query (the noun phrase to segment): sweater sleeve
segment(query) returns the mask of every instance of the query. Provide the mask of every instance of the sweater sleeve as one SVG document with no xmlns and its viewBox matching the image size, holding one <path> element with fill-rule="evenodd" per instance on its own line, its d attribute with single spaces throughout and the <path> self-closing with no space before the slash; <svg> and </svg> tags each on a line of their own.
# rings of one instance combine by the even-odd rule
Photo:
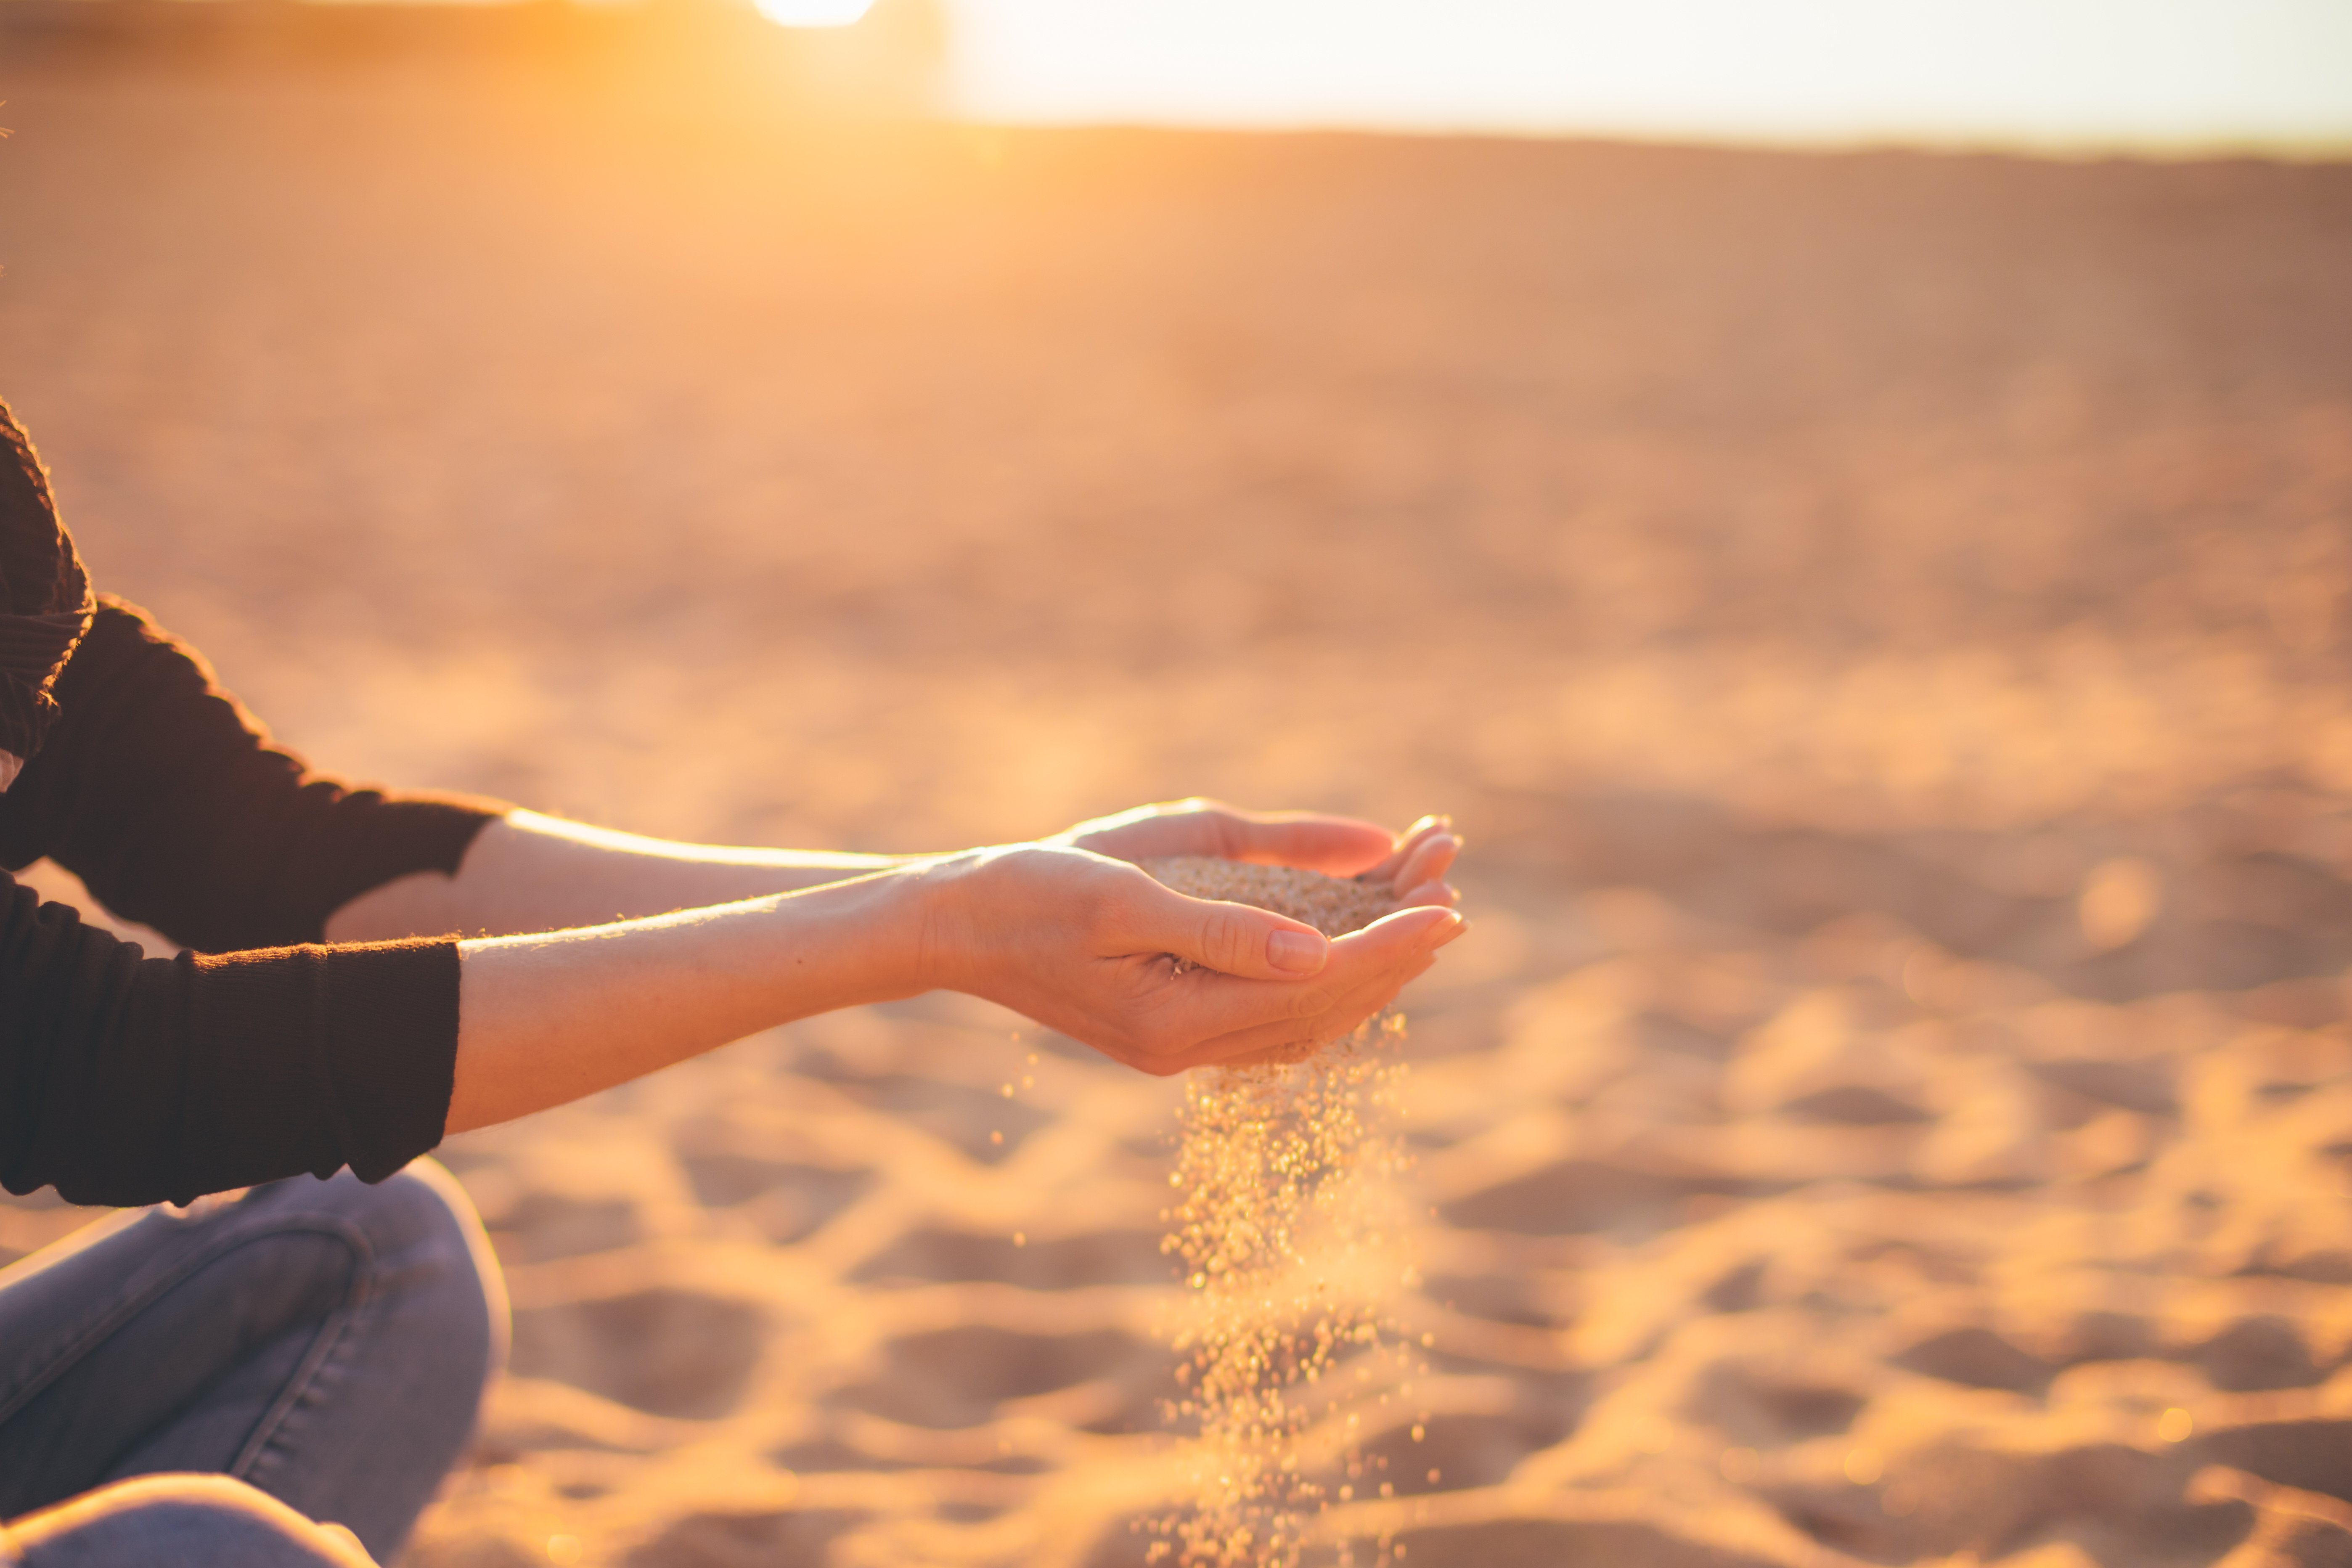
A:
<svg viewBox="0 0 2352 1568">
<path fill-rule="evenodd" d="M 90 629 L 56 679 L 57 719 L 40 748 L 0 800 L 0 864 L 16 870 L 46 854 L 75 873 L 108 910 L 204 952 L 221 952 L 321 942 L 327 917 L 352 897 L 411 871 L 454 872 L 480 827 L 505 807 L 464 797 L 384 794 L 312 773 L 216 684 L 204 661 L 131 605 L 102 597 Z"/>
<path fill-rule="evenodd" d="M 0 1184 L 20 1194 L 50 1184 L 69 1202 L 121 1205 L 173 1201 L 309 1172 L 324 1177 L 347 1163 L 364 1179 L 380 1180 L 440 1142 L 454 1076 L 459 959 L 455 940 L 279 948 L 215 956 L 189 952 L 162 960 L 79 921 L 75 912 L 0 876 Z"/>
<path fill-rule="evenodd" d="M 18 1194 L 50 1184 L 71 1202 L 126 1205 L 177 1200 L 307 1172 L 326 1176 L 343 1165 L 378 1181 L 440 1142 L 455 1071 L 459 960 L 455 940 L 321 946 L 327 916 L 353 896 L 412 871 L 454 872 L 478 829 L 502 807 L 457 797 L 394 796 L 312 773 L 216 685 L 205 663 L 130 605 L 107 600 L 55 680 L 56 712 L 40 746 L 0 799 L 0 865 L 14 869 L 47 855 L 76 873 L 105 908 L 198 951 L 156 959 L 0 875 L 0 1184 Z"/>
</svg>

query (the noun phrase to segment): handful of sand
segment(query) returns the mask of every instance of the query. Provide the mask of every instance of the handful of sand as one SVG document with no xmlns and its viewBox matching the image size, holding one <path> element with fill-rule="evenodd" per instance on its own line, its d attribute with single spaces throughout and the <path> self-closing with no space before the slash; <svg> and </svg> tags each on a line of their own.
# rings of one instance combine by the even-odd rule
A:
<svg viewBox="0 0 2352 1568">
<path fill-rule="evenodd" d="M 1244 863 L 1213 857 L 1181 857 L 1145 860 L 1140 867 L 1160 883 L 1189 897 L 1248 904 L 1310 924 L 1326 936 L 1334 938 L 1360 929 L 1402 907 L 1391 889 L 1359 881 L 1336 879 L 1306 868 Z"/>
</svg>

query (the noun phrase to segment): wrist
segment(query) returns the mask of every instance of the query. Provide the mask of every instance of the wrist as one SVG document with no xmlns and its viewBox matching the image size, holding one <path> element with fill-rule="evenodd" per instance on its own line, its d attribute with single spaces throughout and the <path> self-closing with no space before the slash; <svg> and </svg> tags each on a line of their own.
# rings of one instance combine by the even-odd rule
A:
<svg viewBox="0 0 2352 1568">
<path fill-rule="evenodd" d="M 979 973 L 971 882 L 984 852 L 973 851 L 909 859 L 877 879 L 890 885 L 894 921 L 900 936 L 890 945 L 903 955 L 903 994 L 912 995 L 933 990 L 972 991 Z"/>
</svg>

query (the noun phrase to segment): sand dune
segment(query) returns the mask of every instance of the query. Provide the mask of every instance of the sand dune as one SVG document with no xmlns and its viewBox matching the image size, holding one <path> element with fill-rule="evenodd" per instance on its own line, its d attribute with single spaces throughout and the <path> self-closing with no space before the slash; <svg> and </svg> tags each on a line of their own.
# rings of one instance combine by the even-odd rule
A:
<svg viewBox="0 0 2352 1568">
<path fill-rule="evenodd" d="M 23 52 L 0 64 L 0 361 L 99 577 L 193 636 L 289 739 L 342 767 L 683 836 L 898 848 L 1009 838 L 1179 792 L 1463 821 L 1473 932 L 1407 1000 L 1418 1280 L 1395 1309 L 1428 1370 L 1351 1411 L 1395 1491 L 1332 1510 L 1322 1539 L 1395 1532 L 1412 1565 L 2310 1565 L 2352 1558 L 2352 701 L 2344 679 L 2352 524 L 2352 174 L 2338 165 L 2086 163 L 1495 143 L 981 131 L 693 112 L 532 70 L 115 61 Z M 422 1567 L 1139 1563 L 1185 1464 L 1161 1420 L 1178 1288 L 1159 1248 L 1175 1095 L 988 1007 L 942 997 L 802 1023 L 593 1101 L 448 1145 L 512 1272 L 515 1367 L 410 1557 Z M 37 1202 L 0 1207 L 0 1247 L 26 1250 L 79 1217 Z"/>
</svg>

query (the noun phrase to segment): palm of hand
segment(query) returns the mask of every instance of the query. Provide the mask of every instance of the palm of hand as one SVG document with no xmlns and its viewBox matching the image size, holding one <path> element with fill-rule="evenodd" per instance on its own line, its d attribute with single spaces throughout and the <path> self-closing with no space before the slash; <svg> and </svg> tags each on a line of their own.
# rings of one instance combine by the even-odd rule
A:
<svg viewBox="0 0 2352 1568">
<path fill-rule="evenodd" d="M 971 868 L 983 889 L 941 947 L 969 976 L 950 984 L 1003 1003 L 1144 1071 L 1161 1075 L 1213 1061 L 1244 1061 L 1294 1053 L 1349 1031 L 1388 1004 L 1463 927 L 1449 911 L 1456 894 L 1443 879 L 1460 845 L 1443 819 L 1426 818 L 1401 837 L 1368 822 L 1307 814 L 1255 814 L 1199 799 L 1145 807 L 1087 823 L 1037 844 L 982 851 Z M 1195 856 L 1298 867 L 1376 884 L 1406 908 L 1328 944 L 1307 924 L 1241 903 L 1185 898 L 1133 868 L 1141 860 Z"/>
</svg>

